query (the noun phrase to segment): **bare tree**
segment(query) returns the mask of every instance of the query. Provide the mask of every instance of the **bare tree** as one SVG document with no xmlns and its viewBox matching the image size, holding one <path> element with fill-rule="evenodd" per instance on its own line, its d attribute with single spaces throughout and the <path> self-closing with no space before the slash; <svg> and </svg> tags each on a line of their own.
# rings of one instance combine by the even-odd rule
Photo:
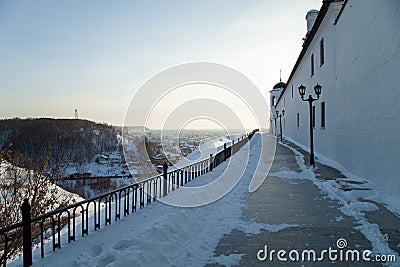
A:
<svg viewBox="0 0 400 267">
<path fill-rule="evenodd" d="M 24 160 L 24 164 L 25 168 L 21 168 L 21 154 L 12 153 L 10 147 L 0 151 L 0 229 L 22 221 L 20 207 L 24 199 L 28 199 L 31 206 L 31 216 L 35 217 L 50 211 L 69 204 L 73 202 L 72 194 L 65 191 L 56 186 L 54 182 L 58 179 L 60 172 L 58 168 L 54 168 L 48 169 L 49 158 L 47 155 L 39 165 L 33 164 L 31 160 Z M 2 261 L 13 256 L 20 249 L 22 242 L 22 229 L 15 233 L 14 241 L 9 246 L 7 255 L 0 260 Z M 1 245 L 5 241 L 1 239 Z M 34 227 L 32 232 L 35 234 Z"/>
</svg>

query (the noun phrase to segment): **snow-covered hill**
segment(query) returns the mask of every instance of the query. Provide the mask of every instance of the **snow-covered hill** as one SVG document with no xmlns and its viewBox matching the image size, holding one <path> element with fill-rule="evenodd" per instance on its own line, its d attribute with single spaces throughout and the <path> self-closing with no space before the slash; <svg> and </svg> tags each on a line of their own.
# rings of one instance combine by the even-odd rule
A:
<svg viewBox="0 0 400 267">
<path fill-rule="evenodd" d="M 186 266 L 203 266 L 213 258 L 213 251 L 221 237 L 239 225 L 248 232 L 253 232 L 263 226 L 242 221 L 241 211 L 245 202 L 244 198 L 248 192 L 248 185 L 256 167 L 257 159 L 259 157 L 261 144 L 260 137 L 256 137 L 252 139 L 254 149 L 248 160 L 249 147 L 245 146 L 228 161 L 224 162 L 212 171 L 188 183 L 184 187 L 195 187 L 210 183 L 223 176 L 228 179 L 241 173 L 244 165 L 248 165 L 243 177 L 235 187 L 229 193 L 219 200 L 205 206 L 193 208 L 186 208 L 167 205 L 157 201 L 138 212 L 93 233 L 70 244 L 65 241 L 61 249 L 54 253 L 49 242 L 45 247 L 46 258 L 40 259 L 40 249 L 34 250 L 34 266 L 171 266 L 175 265 Z M 170 199 L 185 201 L 186 194 L 181 194 L 181 188 L 170 193 L 165 199 Z M 227 139 L 222 138 L 214 147 L 221 147 Z M 222 263 L 233 259 L 223 259 L 215 258 L 215 262 Z M 18 266 L 22 263 L 20 259 L 11 263 L 10 266 Z M 66 240 L 67 231 L 63 228 L 61 240 Z M 227 168 L 228 163 L 231 167 Z"/>
<path fill-rule="evenodd" d="M 20 219 L 20 213 L 19 206 L 21 205 L 24 198 L 28 198 L 30 201 L 34 196 L 37 201 L 43 204 L 49 203 L 49 205 L 42 208 L 41 213 L 48 212 L 62 205 L 68 205 L 83 200 L 79 195 L 67 191 L 56 185 L 50 181 L 44 176 L 31 170 L 27 170 L 23 168 L 17 167 L 8 162 L 3 159 L 0 159 L 0 207 L 3 215 L 6 209 L 8 209 L 7 213 L 9 214 L 7 221 L 3 221 L 3 223 L 10 224 L 18 222 Z M 17 209 L 14 211 L 9 209 Z"/>
</svg>

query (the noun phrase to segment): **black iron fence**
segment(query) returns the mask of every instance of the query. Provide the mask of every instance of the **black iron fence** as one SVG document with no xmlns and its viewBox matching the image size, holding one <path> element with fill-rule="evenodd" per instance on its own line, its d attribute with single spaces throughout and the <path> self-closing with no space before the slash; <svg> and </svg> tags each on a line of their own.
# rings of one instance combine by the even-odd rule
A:
<svg viewBox="0 0 400 267">
<path fill-rule="evenodd" d="M 40 247 L 41 258 L 45 257 L 45 243 L 52 241 L 52 251 L 62 248 L 61 229 L 66 229 L 66 242 L 75 241 L 79 234 L 83 237 L 89 234 L 90 228 L 94 231 L 132 213 L 146 206 L 199 176 L 211 171 L 217 166 L 230 157 L 251 139 L 258 129 L 246 134 L 235 140 L 231 140 L 229 148 L 225 143 L 223 149 L 214 155 L 210 154 L 210 157 L 183 167 L 168 172 L 168 164 L 164 164 L 163 173 L 159 175 L 139 181 L 131 185 L 126 186 L 99 196 L 57 209 L 31 219 L 31 208 L 29 202 L 26 198 L 21 206 L 22 222 L 0 229 L 0 249 L 2 253 L 0 260 L 1 264 L 6 267 L 11 247 L 18 247 L 18 252 L 22 250 L 24 266 L 32 266 L 32 248 Z"/>
</svg>

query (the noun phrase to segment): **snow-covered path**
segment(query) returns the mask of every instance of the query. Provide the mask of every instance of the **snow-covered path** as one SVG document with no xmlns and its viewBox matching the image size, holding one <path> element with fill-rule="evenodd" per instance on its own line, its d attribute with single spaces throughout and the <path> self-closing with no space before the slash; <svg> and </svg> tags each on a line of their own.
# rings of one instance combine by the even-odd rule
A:
<svg viewBox="0 0 400 267">
<path fill-rule="evenodd" d="M 318 230 L 330 225 L 329 231 L 336 229 L 339 235 L 353 236 L 357 231 L 362 234 L 352 241 L 356 247 L 362 241 L 365 247 L 370 243 L 372 247 L 372 251 L 378 255 L 394 255 L 398 258 L 397 249 L 389 246 L 387 234 L 381 232 L 378 222 L 382 220 L 368 222 L 366 212 L 382 209 L 364 199 L 368 199 L 384 204 L 393 213 L 390 237 L 396 239 L 398 223 L 398 201 L 393 201 L 376 186 L 358 178 L 343 170 L 337 171 L 337 174 L 346 173 L 347 179 L 325 179 L 316 176 L 318 170 L 309 169 L 304 163 L 304 155 L 295 149 L 285 144 L 280 144 L 281 153 L 275 160 L 276 166 L 272 173 L 264 166 L 273 159 L 266 156 L 274 143 L 264 141 L 273 137 L 256 133 L 250 142 L 226 162 L 224 162 L 212 171 L 195 179 L 181 188 L 172 192 L 162 200 L 179 200 L 189 202 L 197 197 L 208 198 L 211 193 L 207 190 L 198 195 L 195 190 L 191 191 L 186 187 L 201 187 L 214 181 L 219 178 L 234 180 L 245 168 L 244 175 L 228 194 L 218 200 L 203 206 L 192 208 L 176 207 L 157 201 L 139 211 L 70 244 L 63 244 L 62 249 L 54 252 L 46 248 L 46 257 L 41 260 L 38 248 L 34 252 L 34 266 L 202 266 L 213 263 L 231 266 L 250 259 L 249 266 L 254 261 L 256 252 L 250 250 L 263 247 L 265 241 L 283 240 L 292 247 L 304 243 L 309 236 L 301 239 L 310 222 L 292 218 L 311 218 Z M 249 194 L 250 179 L 269 175 L 268 186 L 262 181 L 264 190 L 256 191 L 259 197 Z M 330 240 L 321 241 L 321 234 L 317 232 L 314 246 L 318 249 L 321 245 L 330 244 Z M 290 232 L 297 231 L 298 242 L 285 238 L 285 229 Z M 369 190 L 343 190 L 342 186 L 346 181 L 356 189 L 360 186 Z M 271 213 L 265 213 L 256 221 L 258 208 L 262 210 L 269 209 Z M 291 207 L 283 214 L 280 209 L 282 202 Z M 321 209 L 322 201 L 329 211 L 313 212 Z M 305 200 L 303 208 L 298 209 L 302 199 L 311 199 L 311 203 Z M 20 258 L 9 266 L 21 266 Z M 238 231 L 244 234 L 239 240 L 235 235 Z M 269 236 L 274 233 L 281 233 L 281 238 Z M 256 165 L 260 157 L 262 163 L 256 171 Z M 280 182 L 278 188 L 274 187 L 274 180 Z M 300 187 L 304 181 L 308 182 L 306 188 Z M 298 197 L 296 202 L 290 202 L 294 195 Z M 242 214 L 252 214 L 248 219 Z M 312 195 L 308 190 L 314 187 Z M 344 232 L 340 225 L 347 227 Z"/>
<path fill-rule="evenodd" d="M 246 204 L 244 198 L 248 192 L 248 185 L 255 170 L 261 148 L 261 139 L 258 133 L 251 141 L 252 147 L 248 165 L 242 178 L 232 191 L 219 200 L 205 206 L 193 208 L 186 208 L 176 207 L 157 202 L 134 214 L 127 217 L 88 236 L 70 244 L 55 252 L 49 252 L 44 259 L 40 259 L 38 253 L 34 252 L 34 266 L 164 266 L 168 265 L 193 266 L 199 266 L 213 262 L 213 251 L 224 234 L 228 234 L 233 229 L 243 227 L 252 227 L 252 225 L 241 221 L 242 210 Z M 246 145 L 228 161 L 223 163 L 211 172 L 192 181 L 188 186 L 200 186 L 211 182 L 221 175 L 228 177 L 238 172 L 242 172 L 240 163 L 248 160 L 249 147 Z M 180 190 L 176 190 L 167 197 L 176 197 Z M 230 167 L 226 168 L 229 162 Z"/>
</svg>

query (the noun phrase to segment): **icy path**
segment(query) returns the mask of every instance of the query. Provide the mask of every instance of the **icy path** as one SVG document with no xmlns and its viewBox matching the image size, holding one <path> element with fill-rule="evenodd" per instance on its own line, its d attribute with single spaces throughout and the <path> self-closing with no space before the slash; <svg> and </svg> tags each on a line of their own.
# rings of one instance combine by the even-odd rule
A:
<svg viewBox="0 0 400 267">
<path fill-rule="evenodd" d="M 190 266 L 199 266 L 217 261 L 218 259 L 213 260 L 214 249 L 224 234 L 228 234 L 232 229 L 243 227 L 250 228 L 255 226 L 241 221 L 241 213 L 246 204 L 244 197 L 248 194 L 248 188 L 251 177 L 255 170 L 261 146 L 261 137 L 257 133 L 251 141 L 251 152 L 249 162 L 242 179 L 226 196 L 208 205 L 195 208 L 183 208 L 171 206 L 158 202 L 154 203 L 140 211 L 108 226 L 86 237 L 71 243 L 54 253 L 50 252 L 43 260 L 34 252 L 34 266 L 165 266 L 169 265 Z M 248 159 L 249 148 L 247 144 L 229 160 L 231 165 L 223 174 L 228 162 L 224 162 L 211 172 L 195 179 L 187 186 L 199 186 L 214 181 L 220 174 L 229 177 L 238 172 L 242 172 L 242 162 Z M 168 197 L 179 197 L 180 189 L 171 193 Z"/>
</svg>

